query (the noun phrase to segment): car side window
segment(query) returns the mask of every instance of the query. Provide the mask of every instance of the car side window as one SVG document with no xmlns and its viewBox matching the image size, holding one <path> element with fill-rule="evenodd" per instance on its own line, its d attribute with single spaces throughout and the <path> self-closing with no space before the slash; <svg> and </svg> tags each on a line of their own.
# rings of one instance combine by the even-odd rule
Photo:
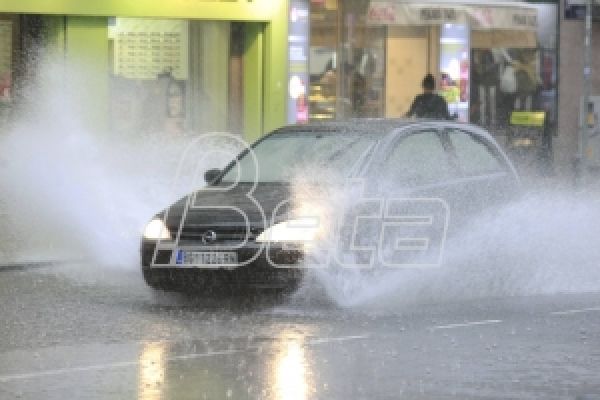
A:
<svg viewBox="0 0 600 400">
<path fill-rule="evenodd" d="M 383 163 L 380 175 L 384 184 L 397 184 L 409 186 L 416 186 L 439 183 L 456 177 L 453 166 L 449 162 L 449 158 L 436 131 L 432 130 L 426 130 L 411 134 L 401 139 L 395 144 Z"/>
<path fill-rule="evenodd" d="M 491 174 L 505 171 L 503 164 L 487 145 L 483 141 L 464 131 L 458 130 L 448 130 L 448 137 L 453 148 L 463 175 L 468 177 Z"/>
</svg>

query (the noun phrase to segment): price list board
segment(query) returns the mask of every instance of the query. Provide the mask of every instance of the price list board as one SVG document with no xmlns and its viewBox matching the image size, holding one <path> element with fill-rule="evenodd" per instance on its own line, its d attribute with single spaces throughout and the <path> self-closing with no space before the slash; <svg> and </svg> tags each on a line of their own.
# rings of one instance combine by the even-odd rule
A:
<svg viewBox="0 0 600 400">
<path fill-rule="evenodd" d="M 188 75 L 188 21 L 153 20 L 118 18 L 114 33 L 115 45 L 115 70 L 116 74 L 129 79 L 156 79 L 158 74 L 170 71 L 177 80 L 186 80 Z"/>
</svg>

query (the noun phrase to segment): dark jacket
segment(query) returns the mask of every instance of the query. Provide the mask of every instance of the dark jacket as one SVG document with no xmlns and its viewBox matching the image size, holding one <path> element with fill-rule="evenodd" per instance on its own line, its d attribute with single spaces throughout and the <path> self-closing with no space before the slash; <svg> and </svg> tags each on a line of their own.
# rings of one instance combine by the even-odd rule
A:
<svg viewBox="0 0 600 400">
<path fill-rule="evenodd" d="M 407 117 L 415 116 L 420 118 L 443 119 L 447 120 L 452 119 L 449 113 L 448 106 L 444 98 L 434 93 L 424 93 L 416 96 L 407 115 Z"/>
</svg>

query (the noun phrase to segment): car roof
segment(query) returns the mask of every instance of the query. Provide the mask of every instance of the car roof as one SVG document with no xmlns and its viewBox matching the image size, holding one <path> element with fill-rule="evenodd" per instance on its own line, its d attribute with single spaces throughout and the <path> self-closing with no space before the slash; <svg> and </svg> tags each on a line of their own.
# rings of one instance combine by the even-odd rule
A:
<svg viewBox="0 0 600 400">
<path fill-rule="evenodd" d="M 323 131 L 324 133 L 329 132 L 339 132 L 346 131 L 351 132 L 380 133 L 381 131 L 388 132 L 411 124 L 411 120 L 395 119 L 369 118 L 364 119 L 351 119 L 342 121 L 336 120 L 317 121 L 306 124 L 293 125 L 285 126 L 278 131 L 283 132 L 318 132 Z"/>
<path fill-rule="evenodd" d="M 342 121 L 334 120 L 321 121 L 311 122 L 307 124 L 289 125 L 276 130 L 274 133 L 308 133 L 306 132 L 335 133 L 345 132 L 352 133 L 377 134 L 386 134 L 395 131 L 413 127 L 425 127 L 465 129 L 474 134 L 490 139 L 492 138 L 486 131 L 479 127 L 470 124 L 441 120 L 419 119 L 372 118 L 363 118 L 359 119 L 351 119 Z"/>
</svg>

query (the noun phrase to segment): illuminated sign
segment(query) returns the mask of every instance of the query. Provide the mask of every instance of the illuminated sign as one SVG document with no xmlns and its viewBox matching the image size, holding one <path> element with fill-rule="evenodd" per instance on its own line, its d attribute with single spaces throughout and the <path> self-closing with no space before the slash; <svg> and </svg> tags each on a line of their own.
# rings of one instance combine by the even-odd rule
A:
<svg viewBox="0 0 600 400">
<path fill-rule="evenodd" d="M 510 125 L 520 126 L 539 127 L 543 127 L 545 123 L 546 113 L 537 111 L 533 112 L 521 111 L 516 111 L 511 113 L 510 118 Z"/>
<path fill-rule="evenodd" d="M 370 25 L 430 25 L 457 24 L 467 25 L 476 30 L 503 29 L 536 30 L 538 25 L 537 9 L 523 5 L 506 6 L 484 5 L 450 5 L 446 3 L 395 3 L 391 1 L 370 1 L 367 20 Z"/>
<path fill-rule="evenodd" d="M 310 6 L 307 0 L 293 0 L 290 2 L 289 21 L 288 45 L 288 124 L 304 123 L 308 122 L 308 94 L 309 78 L 308 65 L 310 22 Z"/>
</svg>

